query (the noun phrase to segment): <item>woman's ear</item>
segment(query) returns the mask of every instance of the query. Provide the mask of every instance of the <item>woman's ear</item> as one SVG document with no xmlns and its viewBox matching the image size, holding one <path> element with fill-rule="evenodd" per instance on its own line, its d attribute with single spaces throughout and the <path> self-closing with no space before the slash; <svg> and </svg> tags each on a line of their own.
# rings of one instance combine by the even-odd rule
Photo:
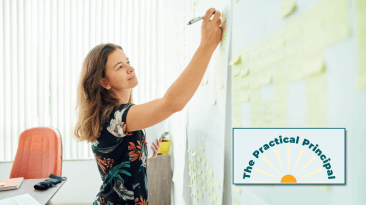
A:
<svg viewBox="0 0 366 205">
<path fill-rule="evenodd" d="M 110 88 L 110 86 L 108 84 L 106 79 L 102 78 L 100 78 L 99 81 L 100 85 L 106 89 L 109 90 Z"/>
</svg>

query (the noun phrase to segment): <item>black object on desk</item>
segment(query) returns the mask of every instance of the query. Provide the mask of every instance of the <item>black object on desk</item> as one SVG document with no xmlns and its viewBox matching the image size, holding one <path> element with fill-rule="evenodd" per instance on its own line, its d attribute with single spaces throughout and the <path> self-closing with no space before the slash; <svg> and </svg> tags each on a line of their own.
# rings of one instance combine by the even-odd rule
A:
<svg viewBox="0 0 366 205">
<path fill-rule="evenodd" d="M 56 193 L 66 181 L 66 179 L 63 181 L 57 184 L 56 187 L 42 191 L 34 189 L 34 185 L 43 181 L 47 179 L 43 178 L 41 179 L 24 179 L 23 183 L 22 184 L 18 189 L 12 190 L 1 191 L 0 194 L 0 199 L 4 199 L 24 194 L 28 193 L 30 195 L 41 204 L 46 204 Z"/>
<path fill-rule="evenodd" d="M 56 183 L 57 184 L 65 180 L 66 178 L 67 177 L 62 177 L 54 175 L 51 173 L 49 177 L 51 178 L 49 179 L 47 179 L 33 186 L 37 190 L 46 190 L 51 187 L 56 187 Z"/>
</svg>

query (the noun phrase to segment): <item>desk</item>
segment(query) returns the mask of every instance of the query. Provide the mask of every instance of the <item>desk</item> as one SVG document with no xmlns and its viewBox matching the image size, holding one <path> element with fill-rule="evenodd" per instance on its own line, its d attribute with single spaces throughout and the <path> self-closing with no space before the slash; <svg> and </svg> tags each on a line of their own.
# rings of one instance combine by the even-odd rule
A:
<svg viewBox="0 0 366 205">
<path fill-rule="evenodd" d="M 36 190 L 34 189 L 34 185 L 47 179 L 49 178 L 45 178 L 43 179 L 25 179 L 18 189 L 2 191 L 0 191 L 0 199 L 4 199 L 28 193 L 30 195 L 41 204 L 45 204 L 50 200 L 66 181 L 66 179 L 58 184 L 57 183 L 56 187 L 51 187 L 46 190 Z"/>
</svg>

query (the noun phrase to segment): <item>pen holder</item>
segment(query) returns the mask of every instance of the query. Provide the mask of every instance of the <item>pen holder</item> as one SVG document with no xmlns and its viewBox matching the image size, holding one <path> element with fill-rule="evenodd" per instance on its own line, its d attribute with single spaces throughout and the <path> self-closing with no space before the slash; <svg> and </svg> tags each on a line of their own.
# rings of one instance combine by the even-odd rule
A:
<svg viewBox="0 0 366 205">
<path fill-rule="evenodd" d="M 163 155 L 168 155 L 171 143 L 171 141 L 169 140 L 162 140 L 161 144 L 160 142 L 160 147 L 158 153 L 158 154 Z"/>
</svg>

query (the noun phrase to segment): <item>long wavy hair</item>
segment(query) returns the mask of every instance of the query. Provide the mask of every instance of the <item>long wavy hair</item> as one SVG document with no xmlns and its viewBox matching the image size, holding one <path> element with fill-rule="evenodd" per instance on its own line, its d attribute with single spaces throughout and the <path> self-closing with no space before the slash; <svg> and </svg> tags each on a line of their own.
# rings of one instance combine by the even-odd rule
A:
<svg viewBox="0 0 366 205">
<path fill-rule="evenodd" d="M 77 112 L 78 119 L 74 130 L 74 134 L 77 141 L 82 141 L 86 140 L 89 142 L 95 142 L 99 137 L 103 128 L 104 123 L 108 120 L 110 115 L 116 110 L 113 109 L 121 104 L 126 103 L 116 97 L 113 93 L 101 86 L 99 82 L 100 78 L 106 78 L 106 65 L 109 54 L 118 49 L 123 50 L 122 47 L 111 43 L 101 44 L 96 46 L 88 53 L 83 62 L 80 78 L 77 90 L 77 104 L 75 110 Z M 127 103 L 133 103 L 132 89 L 129 100 Z"/>
</svg>

